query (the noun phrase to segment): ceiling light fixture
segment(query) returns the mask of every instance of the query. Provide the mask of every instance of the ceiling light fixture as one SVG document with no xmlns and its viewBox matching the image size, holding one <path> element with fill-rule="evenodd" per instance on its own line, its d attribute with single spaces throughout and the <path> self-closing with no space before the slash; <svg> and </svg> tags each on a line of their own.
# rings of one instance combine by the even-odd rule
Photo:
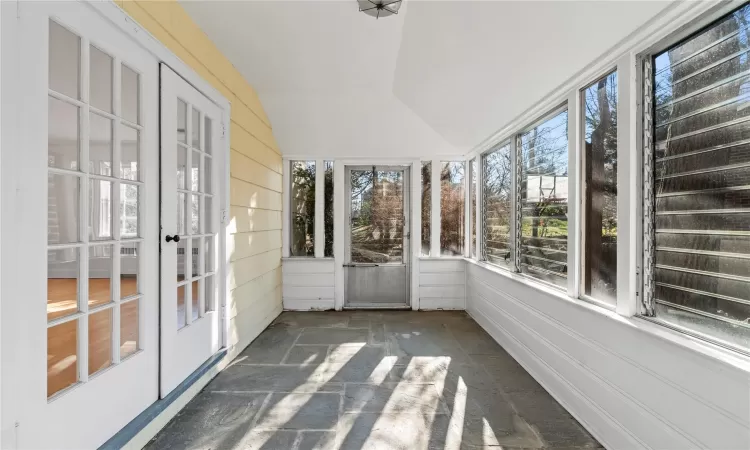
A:
<svg viewBox="0 0 750 450">
<path fill-rule="evenodd" d="M 380 17 L 386 17 L 392 15 L 397 14 L 403 0 L 357 0 L 359 5 L 359 11 L 363 12 L 368 15 L 375 17 L 377 19 Z"/>
</svg>

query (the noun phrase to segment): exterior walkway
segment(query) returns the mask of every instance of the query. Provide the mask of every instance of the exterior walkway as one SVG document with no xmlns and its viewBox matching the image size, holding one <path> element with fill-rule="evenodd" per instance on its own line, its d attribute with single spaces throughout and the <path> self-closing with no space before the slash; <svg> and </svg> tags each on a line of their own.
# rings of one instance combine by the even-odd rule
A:
<svg viewBox="0 0 750 450">
<path fill-rule="evenodd" d="M 464 449 L 498 446 L 505 448 L 599 448 L 599 444 L 510 356 L 464 312 L 285 312 L 171 421 L 146 448 L 153 449 L 411 449 Z"/>
</svg>

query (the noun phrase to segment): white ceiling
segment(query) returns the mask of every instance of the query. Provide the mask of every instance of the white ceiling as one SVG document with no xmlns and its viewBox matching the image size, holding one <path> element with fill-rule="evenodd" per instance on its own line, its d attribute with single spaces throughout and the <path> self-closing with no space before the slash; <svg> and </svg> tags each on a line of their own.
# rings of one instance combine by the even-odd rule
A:
<svg viewBox="0 0 750 450">
<path fill-rule="evenodd" d="M 184 8 L 258 92 L 283 154 L 327 157 L 362 157 L 462 155 L 532 105 L 627 36 L 668 5 L 671 1 L 433 1 L 405 0 L 398 15 L 378 20 L 357 11 L 357 0 L 323 1 L 183 1 Z"/>
</svg>

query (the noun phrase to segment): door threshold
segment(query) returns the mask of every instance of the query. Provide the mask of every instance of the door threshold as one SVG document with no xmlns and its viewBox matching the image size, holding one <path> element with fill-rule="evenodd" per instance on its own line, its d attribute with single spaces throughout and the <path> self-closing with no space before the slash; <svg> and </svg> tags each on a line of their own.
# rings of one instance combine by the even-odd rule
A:
<svg viewBox="0 0 750 450">
<path fill-rule="evenodd" d="M 344 310 L 359 310 L 366 309 L 371 310 L 375 309 L 394 310 L 410 310 L 412 309 L 410 305 L 403 304 L 397 303 L 365 303 L 361 304 L 350 304 L 343 307 Z"/>
</svg>

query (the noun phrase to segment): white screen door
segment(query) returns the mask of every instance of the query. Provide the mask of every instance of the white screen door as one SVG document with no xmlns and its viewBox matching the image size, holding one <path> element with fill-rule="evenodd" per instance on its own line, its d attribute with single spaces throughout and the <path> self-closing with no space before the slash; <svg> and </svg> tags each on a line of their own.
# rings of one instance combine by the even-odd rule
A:
<svg viewBox="0 0 750 450">
<path fill-rule="evenodd" d="M 98 447 L 158 398 L 158 164 L 158 61 L 84 2 L 24 2 L 13 7 L 17 14 L 19 62 L 16 69 L 18 96 L 17 148 L 10 150 L 3 148 L 3 183 L 12 182 L 12 195 L 3 185 L 3 209 L 13 216 L 10 222 L 3 216 L 2 405 L 3 448 L 78 449 Z"/>
<path fill-rule="evenodd" d="M 218 168 L 222 167 L 220 145 L 221 109 L 163 63 L 161 69 L 161 278 L 161 395 L 165 396 L 221 347 L 220 317 L 217 276 L 219 242 L 218 238 L 219 184 L 217 178 Z"/>
</svg>

